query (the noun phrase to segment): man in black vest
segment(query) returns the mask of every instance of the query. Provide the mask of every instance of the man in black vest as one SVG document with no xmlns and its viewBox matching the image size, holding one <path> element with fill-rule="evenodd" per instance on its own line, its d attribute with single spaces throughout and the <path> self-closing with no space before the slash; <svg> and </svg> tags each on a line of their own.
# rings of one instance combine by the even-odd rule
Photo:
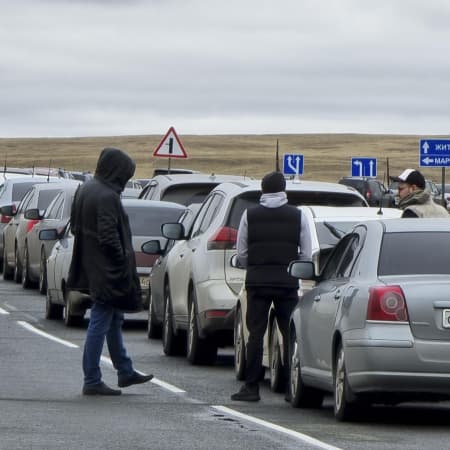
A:
<svg viewBox="0 0 450 450">
<path fill-rule="evenodd" d="M 246 322 L 249 334 L 246 350 L 246 381 L 239 391 L 231 396 L 231 400 L 244 401 L 259 401 L 259 381 L 262 368 L 263 340 L 267 325 L 269 308 L 273 302 L 279 328 L 283 336 L 284 367 L 288 367 L 288 327 L 290 315 L 298 300 L 299 281 L 288 274 L 287 267 L 290 261 L 298 259 L 311 260 L 311 246 L 310 235 L 306 220 L 302 221 L 300 212 L 297 208 L 287 204 L 286 185 L 284 176 L 279 172 L 269 172 L 261 181 L 262 194 L 259 205 L 244 212 L 239 227 L 237 241 L 237 256 L 239 265 L 247 269 L 245 284 L 247 296 Z"/>
</svg>

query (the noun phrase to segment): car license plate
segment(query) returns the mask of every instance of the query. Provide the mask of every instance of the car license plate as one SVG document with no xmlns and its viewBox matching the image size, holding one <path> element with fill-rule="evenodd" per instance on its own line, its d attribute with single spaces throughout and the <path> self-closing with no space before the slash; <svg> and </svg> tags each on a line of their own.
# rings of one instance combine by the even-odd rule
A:
<svg viewBox="0 0 450 450">
<path fill-rule="evenodd" d="M 443 315 L 443 328 L 450 328 L 450 309 L 444 309 L 443 312 L 442 317 Z"/>
<path fill-rule="evenodd" d="M 149 287 L 149 277 L 147 276 L 143 277 L 140 277 L 140 282 L 141 288 L 145 288 Z"/>
</svg>

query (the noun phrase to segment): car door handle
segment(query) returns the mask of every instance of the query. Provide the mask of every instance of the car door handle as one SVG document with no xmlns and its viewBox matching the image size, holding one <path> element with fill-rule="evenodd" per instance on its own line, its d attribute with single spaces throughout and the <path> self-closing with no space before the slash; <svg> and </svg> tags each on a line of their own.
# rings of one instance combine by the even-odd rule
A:
<svg viewBox="0 0 450 450">
<path fill-rule="evenodd" d="M 314 302 L 320 301 L 321 297 L 319 293 L 318 295 L 314 296 L 313 300 L 316 301 Z"/>
</svg>

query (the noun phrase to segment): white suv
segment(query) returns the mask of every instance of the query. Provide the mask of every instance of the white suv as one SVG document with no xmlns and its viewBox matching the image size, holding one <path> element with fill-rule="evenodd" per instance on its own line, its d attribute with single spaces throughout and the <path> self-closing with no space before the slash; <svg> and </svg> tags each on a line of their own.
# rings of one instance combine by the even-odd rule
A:
<svg viewBox="0 0 450 450">
<path fill-rule="evenodd" d="M 231 255 L 235 252 L 237 232 L 242 213 L 248 207 L 258 204 L 261 193 L 259 180 L 244 180 L 219 184 L 205 199 L 188 233 L 180 223 L 163 225 L 163 236 L 179 241 L 170 249 L 164 280 L 165 286 L 158 288 L 167 293 L 165 297 L 163 329 L 163 345 L 166 354 L 176 354 L 181 346 L 186 346 L 188 360 L 192 363 L 211 363 L 215 361 L 218 347 L 233 344 L 233 310 L 244 279 L 242 270 L 231 266 L 229 262 Z M 307 204 L 316 204 L 342 206 L 367 206 L 366 200 L 354 189 L 334 183 L 288 180 L 286 189 L 289 203 L 294 205 Z M 168 341 L 177 343 L 177 349 L 168 346 Z"/>
</svg>

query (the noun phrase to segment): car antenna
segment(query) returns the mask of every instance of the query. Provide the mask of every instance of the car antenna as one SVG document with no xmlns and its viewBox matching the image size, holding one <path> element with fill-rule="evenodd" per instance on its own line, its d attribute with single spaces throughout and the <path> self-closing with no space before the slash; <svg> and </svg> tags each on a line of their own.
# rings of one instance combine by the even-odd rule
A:
<svg viewBox="0 0 450 450">
<path fill-rule="evenodd" d="M 47 178 L 47 182 L 49 182 L 50 178 L 51 163 L 52 161 L 50 158 L 49 165 Z"/>
</svg>

